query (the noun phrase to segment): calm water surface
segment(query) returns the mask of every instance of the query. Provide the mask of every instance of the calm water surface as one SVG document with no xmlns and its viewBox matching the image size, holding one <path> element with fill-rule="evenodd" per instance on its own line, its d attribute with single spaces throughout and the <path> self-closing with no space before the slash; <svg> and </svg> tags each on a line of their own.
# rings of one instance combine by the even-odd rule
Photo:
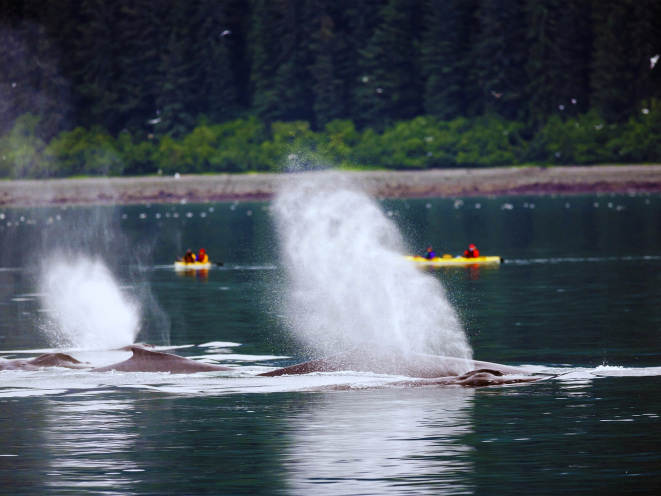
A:
<svg viewBox="0 0 661 496">
<path fill-rule="evenodd" d="M 304 391 L 324 380 L 371 381 L 367 378 L 276 378 L 258 380 L 248 374 L 197 374 L 193 377 L 161 374 L 92 374 L 80 371 L 0 372 L 0 494 L 548 494 L 569 493 L 657 494 L 661 483 L 661 202 L 660 196 L 607 195 L 570 197 L 515 197 L 383 201 L 383 210 L 400 226 L 412 251 L 432 244 L 438 252 L 457 254 L 473 241 L 483 253 L 503 256 L 507 263 L 495 268 L 451 268 L 429 272 L 443 282 L 460 315 L 477 359 L 534 366 L 560 374 L 557 378 L 523 386 L 471 390 L 458 388 L 374 389 L 339 392 Z M 138 338 L 164 345 L 197 345 L 178 350 L 183 356 L 218 355 L 248 370 L 297 362 L 307 357 L 289 339 L 278 318 L 282 275 L 268 203 L 243 203 L 82 209 L 7 209 L 3 212 L 0 284 L 0 349 L 4 357 L 30 356 L 12 352 L 52 346 L 42 330 L 46 318 L 38 296 L 39 265 L 58 249 L 69 256 L 77 249 L 103 258 L 125 287 L 143 300 L 143 330 Z M 176 274 L 169 266 L 176 254 L 202 247 L 226 266 L 193 276 Z"/>
</svg>

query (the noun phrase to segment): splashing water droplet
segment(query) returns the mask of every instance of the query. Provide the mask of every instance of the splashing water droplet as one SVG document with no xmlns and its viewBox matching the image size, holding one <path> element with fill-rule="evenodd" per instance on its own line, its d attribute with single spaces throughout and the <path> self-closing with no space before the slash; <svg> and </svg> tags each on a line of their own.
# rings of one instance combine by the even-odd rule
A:
<svg viewBox="0 0 661 496">
<path fill-rule="evenodd" d="M 302 180 L 295 180 L 279 194 L 273 206 L 276 217 L 287 280 L 283 314 L 287 324 L 299 341 L 311 350 L 326 353 L 337 351 L 367 341 L 392 344 L 403 349 L 469 359 L 473 355 L 456 313 L 447 300 L 444 289 L 437 279 L 421 271 L 403 257 L 404 244 L 396 225 L 385 215 L 378 205 L 339 174 L 319 173 Z"/>
<path fill-rule="evenodd" d="M 132 344 L 139 331 L 140 313 L 137 305 L 121 290 L 117 281 L 102 262 L 81 257 L 74 261 L 53 260 L 44 266 L 41 283 L 42 303 L 45 308 L 50 309 L 49 320 L 43 327 L 53 346 L 70 346 L 89 349 L 112 349 Z"/>
</svg>

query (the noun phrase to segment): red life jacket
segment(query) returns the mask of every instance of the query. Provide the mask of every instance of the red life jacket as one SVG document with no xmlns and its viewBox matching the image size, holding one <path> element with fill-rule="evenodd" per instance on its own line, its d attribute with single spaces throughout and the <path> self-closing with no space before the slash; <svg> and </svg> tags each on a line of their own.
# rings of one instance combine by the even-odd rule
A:
<svg viewBox="0 0 661 496">
<path fill-rule="evenodd" d="M 464 258 L 476 258 L 480 256 L 479 251 L 476 247 L 475 249 L 471 250 L 466 250 L 464 253 Z"/>
</svg>

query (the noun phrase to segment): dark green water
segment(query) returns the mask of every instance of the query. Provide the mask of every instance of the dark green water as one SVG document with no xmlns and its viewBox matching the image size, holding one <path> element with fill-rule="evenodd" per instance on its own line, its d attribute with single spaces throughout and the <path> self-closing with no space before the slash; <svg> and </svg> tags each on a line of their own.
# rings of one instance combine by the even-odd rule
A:
<svg viewBox="0 0 661 496">
<path fill-rule="evenodd" d="M 256 383 L 247 378 L 206 375 L 202 378 L 97 376 L 84 372 L 0 372 L 0 494 L 479 494 L 657 494 L 661 481 L 661 200 L 657 196 L 610 196 L 473 198 L 388 201 L 382 207 L 400 226 L 413 250 L 432 244 L 438 252 L 459 253 L 472 241 L 483 253 L 503 256 L 507 263 L 495 268 L 450 268 L 431 272 L 443 282 L 460 315 L 477 359 L 512 364 L 531 364 L 565 374 L 555 379 L 517 387 L 477 389 L 439 388 L 310 392 L 306 381 Z M 31 349 L 50 346 L 40 327 L 42 316 L 37 290 L 38 262 L 54 250 L 80 250 L 104 258 L 128 290 L 160 306 L 145 310 L 141 339 L 193 346 L 212 341 L 242 343 L 230 350 L 244 366 L 286 364 L 306 358 L 288 339 L 278 317 L 282 289 L 275 233 L 266 203 L 219 204 L 136 207 L 116 209 L 17 209 L 4 211 L 2 266 L 10 270 L 0 272 L 0 350 Z M 167 265 L 185 249 L 202 247 L 227 265 L 196 276 L 177 275 Z M 291 359 L 251 360 L 247 355 L 290 355 Z M 181 349 L 183 355 L 202 355 L 201 347 Z M 152 301 L 145 298 L 145 288 L 151 289 Z"/>
</svg>

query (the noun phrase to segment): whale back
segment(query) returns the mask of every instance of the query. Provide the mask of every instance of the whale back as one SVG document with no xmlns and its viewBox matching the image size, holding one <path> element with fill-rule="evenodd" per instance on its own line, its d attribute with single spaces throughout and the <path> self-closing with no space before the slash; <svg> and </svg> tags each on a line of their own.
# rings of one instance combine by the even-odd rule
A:
<svg viewBox="0 0 661 496">
<path fill-rule="evenodd" d="M 49 353 L 30 359 L 0 359 L 0 370 L 24 370 L 31 371 L 38 370 L 43 367 L 60 367 L 78 369 L 90 368 L 91 366 L 81 362 L 69 355 L 62 353 Z"/>
<path fill-rule="evenodd" d="M 79 368 L 90 368 L 91 366 L 80 361 L 67 354 L 61 353 L 48 353 L 50 354 L 45 354 L 28 361 L 29 363 L 38 367 L 52 367 Z"/>
<path fill-rule="evenodd" d="M 429 355 L 401 350 L 391 346 L 373 343 L 366 343 L 347 352 L 260 374 L 264 376 L 297 375 L 318 372 L 330 372 L 345 371 L 368 372 L 387 375 L 399 375 L 409 377 L 428 379 L 459 376 L 477 369 L 495 370 L 503 374 L 525 374 L 522 370 L 517 368 L 488 362 L 482 362 L 458 358 Z"/>
<path fill-rule="evenodd" d="M 107 366 L 93 369 L 94 372 L 105 372 L 109 371 L 128 372 L 169 372 L 175 374 L 188 374 L 200 372 L 219 371 L 229 371 L 234 369 L 228 367 L 198 362 L 190 359 L 167 353 L 158 352 L 145 349 L 141 347 L 131 347 L 132 357 L 125 361 Z"/>
</svg>

